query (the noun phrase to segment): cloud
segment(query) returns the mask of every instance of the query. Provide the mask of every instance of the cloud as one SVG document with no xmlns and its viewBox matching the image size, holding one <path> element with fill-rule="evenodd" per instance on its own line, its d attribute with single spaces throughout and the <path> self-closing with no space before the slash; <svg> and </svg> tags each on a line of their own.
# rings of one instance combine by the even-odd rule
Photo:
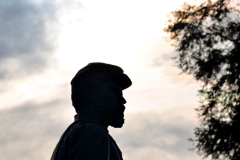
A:
<svg viewBox="0 0 240 160">
<path fill-rule="evenodd" d="M 54 23 L 56 22 L 56 8 L 52 2 L 46 1 L 37 5 L 30 1 L 18 0 L 14 0 L 10 2 L 8 1 L 1 1 L 0 4 L 0 79 L 4 79 L 12 77 L 21 77 L 18 75 L 27 75 L 30 73 L 39 73 L 45 69 L 51 56 L 54 52 L 55 44 L 55 39 L 57 35 L 58 31 L 57 31 Z"/>
<path fill-rule="evenodd" d="M 167 53 L 160 54 L 160 55 L 155 57 L 152 61 L 151 65 L 152 67 L 156 67 L 161 66 L 167 63 L 169 63 L 169 61 L 174 61 L 175 63 L 174 57 L 178 56 L 177 55 L 176 51 L 171 51 L 173 52 Z"/>
<path fill-rule="evenodd" d="M 63 26 L 62 23 L 62 17 L 67 16 L 69 11 L 75 11 L 81 9 L 81 3 L 74 0 L 54 0 L 50 1 L 40 0 L 13 0 L 9 1 L 0 1 L 0 83 L 0 98 L 1 104 L 0 109 L 17 106 L 28 101 L 34 101 L 39 100 L 39 95 L 43 100 L 45 99 L 44 95 L 40 95 L 41 91 L 48 89 L 48 94 L 54 95 L 54 93 L 50 93 L 49 89 L 56 87 L 60 84 L 67 83 L 63 80 L 67 78 L 66 77 L 62 70 L 59 69 L 59 62 L 57 58 L 59 35 Z M 26 93 L 31 92 L 30 95 Z"/>
<path fill-rule="evenodd" d="M 38 160 L 49 159 L 58 140 L 59 140 L 60 136 L 73 119 L 73 117 L 64 118 L 67 116 L 69 111 L 73 111 L 70 105 L 69 108 L 66 101 L 60 100 L 54 100 L 47 103 L 39 104 L 30 103 L 19 106 L 12 109 L 4 110 L 0 112 L 0 126 L 1 130 L 0 135 L 0 154 L 1 160 L 19 159 L 32 160 Z"/>
</svg>

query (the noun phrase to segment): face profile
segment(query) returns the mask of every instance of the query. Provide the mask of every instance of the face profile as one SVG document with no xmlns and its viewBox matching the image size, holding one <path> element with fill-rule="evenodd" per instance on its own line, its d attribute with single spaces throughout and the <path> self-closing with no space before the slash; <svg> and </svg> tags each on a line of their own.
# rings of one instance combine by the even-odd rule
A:
<svg viewBox="0 0 240 160">
<path fill-rule="evenodd" d="M 102 81 L 97 87 L 93 88 L 93 92 L 92 90 L 95 99 L 98 104 L 99 102 L 99 108 L 104 109 L 102 108 L 106 109 L 102 111 L 105 113 L 100 113 L 104 115 L 103 117 L 108 124 L 109 125 L 116 128 L 120 128 L 123 126 L 124 122 L 124 114 L 125 108 L 124 103 L 125 105 L 126 101 L 123 96 L 122 89 L 122 88 L 113 82 L 111 81 Z"/>
</svg>

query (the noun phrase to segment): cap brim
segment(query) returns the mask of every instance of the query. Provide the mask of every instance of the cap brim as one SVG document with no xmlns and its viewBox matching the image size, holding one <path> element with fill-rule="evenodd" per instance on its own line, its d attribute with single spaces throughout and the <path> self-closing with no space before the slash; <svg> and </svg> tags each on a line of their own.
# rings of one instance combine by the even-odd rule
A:
<svg viewBox="0 0 240 160">
<path fill-rule="evenodd" d="M 129 77 L 125 74 L 116 74 L 108 76 L 101 78 L 103 79 L 107 79 L 111 81 L 116 82 L 121 88 L 123 90 L 131 86 L 132 84 L 132 82 Z"/>
</svg>

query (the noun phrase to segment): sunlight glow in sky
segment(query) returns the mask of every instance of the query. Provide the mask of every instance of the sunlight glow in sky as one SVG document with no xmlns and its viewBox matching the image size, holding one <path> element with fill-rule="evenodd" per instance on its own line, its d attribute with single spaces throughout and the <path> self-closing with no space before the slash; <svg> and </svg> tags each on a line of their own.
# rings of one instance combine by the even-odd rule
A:
<svg viewBox="0 0 240 160">
<path fill-rule="evenodd" d="M 127 74 L 131 75 L 135 82 L 139 78 L 143 81 L 151 82 L 156 81 L 152 87 L 149 86 L 154 94 L 156 100 L 160 96 L 165 84 L 158 85 L 160 79 L 167 77 L 167 73 L 152 66 L 158 67 L 157 59 L 161 59 L 161 56 L 174 52 L 174 48 L 164 41 L 163 37 L 168 36 L 163 32 L 167 19 L 167 14 L 182 4 L 182 1 L 168 1 L 162 2 L 157 0 L 143 1 L 138 1 L 134 0 L 130 1 L 115 1 L 105 0 L 103 1 L 91 0 L 89 1 L 81 1 L 83 5 L 81 9 L 73 10 L 66 12 L 59 13 L 61 20 L 62 28 L 59 37 L 59 46 L 56 55 L 61 69 L 75 74 L 78 69 L 90 62 L 102 62 L 114 64 L 121 66 Z M 179 79 L 178 73 L 181 71 L 174 67 L 173 68 L 174 63 L 170 58 L 174 56 L 169 55 L 168 57 L 161 62 L 165 68 L 170 67 L 173 71 L 177 79 Z M 142 83 L 135 83 L 132 87 L 133 93 L 134 93 L 141 88 L 147 87 L 142 85 Z M 152 75 L 152 77 L 147 78 L 145 74 Z M 188 76 L 184 75 L 180 79 L 185 77 L 192 79 Z M 158 102 L 155 106 L 162 102 Z M 126 90 L 127 94 L 130 91 Z M 144 109 L 143 108 L 138 106 L 138 108 Z M 132 94 L 129 95 L 133 98 Z"/>
<path fill-rule="evenodd" d="M 62 30 L 59 39 L 59 49 L 57 55 L 60 65 L 63 69 L 70 70 L 81 67 L 90 61 L 98 61 L 107 62 L 120 65 L 127 70 L 135 70 L 143 65 L 149 63 L 148 61 L 162 53 L 174 50 L 168 45 L 163 46 L 165 43 L 160 44 L 164 35 L 162 30 L 167 19 L 166 14 L 181 4 L 181 1 L 167 1 L 163 2 L 156 0 L 155 1 L 151 0 L 146 3 L 146 1 L 115 1 L 105 0 L 103 1 L 91 0 L 89 1 L 82 1 L 83 5 L 83 9 L 70 11 L 67 15 L 63 12 L 64 16 L 61 16 Z M 162 45 L 162 48 L 155 53 L 150 53 L 155 49 L 151 47 L 154 43 L 158 43 L 158 45 Z"/>
</svg>

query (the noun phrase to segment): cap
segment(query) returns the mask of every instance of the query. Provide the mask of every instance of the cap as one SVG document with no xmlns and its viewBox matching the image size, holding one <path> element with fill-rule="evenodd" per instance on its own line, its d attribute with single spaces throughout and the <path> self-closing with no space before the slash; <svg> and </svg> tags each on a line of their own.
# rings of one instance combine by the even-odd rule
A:
<svg viewBox="0 0 240 160">
<path fill-rule="evenodd" d="M 118 66 L 115 65 L 98 62 L 93 62 L 95 63 L 90 63 L 86 66 L 79 70 L 72 80 L 71 82 L 72 88 L 73 89 L 91 80 L 95 80 L 102 79 L 110 80 L 117 83 L 122 89 L 123 90 L 131 86 L 132 84 L 132 83 L 129 77 L 125 74 L 124 73 L 123 69 Z"/>
</svg>

